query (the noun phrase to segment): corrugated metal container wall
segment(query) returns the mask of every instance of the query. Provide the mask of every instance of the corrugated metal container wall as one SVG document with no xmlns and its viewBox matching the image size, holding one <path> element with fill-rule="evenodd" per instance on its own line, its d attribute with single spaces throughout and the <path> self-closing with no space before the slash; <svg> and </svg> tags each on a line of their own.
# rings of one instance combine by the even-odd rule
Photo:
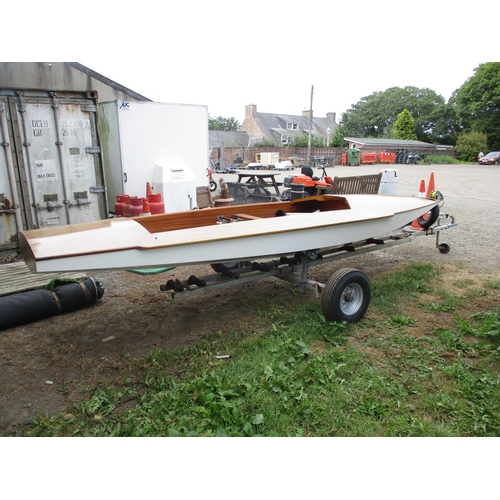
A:
<svg viewBox="0 0 500 500">
<path fill-rule="evenodd" d="M 0 154 L 0 249 L 8 250 L 17 248 L 17 228 L 22 227 L 22 223 L 20 207 L 16 189 L 15 173 L 9 148 L 8 126 L 6 116 L 6 101 L 0 98 L 0 139 L 2 147 Z"/>
<path fill-rule="evenodd" d="M 1 225 L 6 228 L 0 234 L 0 250 L 8 247 L 19 230 L 69 224 L 103 219 L 108 217 L 102 160 L 97 127 L 97 96 L 95 92 L 55 92 L 0 89 L 0 116 L 4 154 L 0 162 L 0 193 L 4 192 L 10 203 L 10 209 L 3 203 L 4 210 L 15 217 Z"/>
</svg>

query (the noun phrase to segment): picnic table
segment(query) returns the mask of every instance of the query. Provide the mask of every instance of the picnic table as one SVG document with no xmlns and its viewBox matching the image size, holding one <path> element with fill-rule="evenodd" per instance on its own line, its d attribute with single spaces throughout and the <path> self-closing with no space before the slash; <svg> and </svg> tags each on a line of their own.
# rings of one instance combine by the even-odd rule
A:
<svg viewBox="0 0 500 500">
<path fill-rule="evenodd" d="M 244 173 L 238 173 L 238 183 L 242 183 L 246 186 L 258 185 L 262 186 L 266 188 L 274 188 L 277 195 L 280 196 L 280 192 L 279 187 L 282 184 L 277 182 L 275 178 L 277 174 L 269 174 L 271 173 L 262 174 L 250 173 L 252 174 Z"/>
</svg>

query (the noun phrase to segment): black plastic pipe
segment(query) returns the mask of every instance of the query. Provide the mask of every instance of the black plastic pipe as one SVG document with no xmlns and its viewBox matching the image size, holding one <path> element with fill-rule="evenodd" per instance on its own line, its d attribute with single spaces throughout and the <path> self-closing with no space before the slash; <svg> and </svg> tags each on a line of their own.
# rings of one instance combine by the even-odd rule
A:
<svg viewBox="0 0 500 500">
<path fill-rule="evenodd" d="M 93 304 L 103 296 L 103 288 L 97 278 L 88 278 L 77 282 L 57 282 L 52 290 L 46 289 L 18 293 L 0 298 L 0 330 L 43 319 L 54 315 L 71 311 L 83 306 Z"/>
</svg>

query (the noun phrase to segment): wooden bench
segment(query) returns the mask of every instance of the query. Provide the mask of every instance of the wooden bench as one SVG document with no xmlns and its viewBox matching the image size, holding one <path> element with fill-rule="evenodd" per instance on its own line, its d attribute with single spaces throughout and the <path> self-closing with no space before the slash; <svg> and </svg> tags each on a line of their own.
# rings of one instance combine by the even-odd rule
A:
<svg viewBox="0 0 500 500">
<path fill-rule="evenodd" d="M 331 192 L 333 194 L 378 194 L 382 175 L 382 173 L 362 176 L 342 177 L 334 177 Z"/>
</svg>

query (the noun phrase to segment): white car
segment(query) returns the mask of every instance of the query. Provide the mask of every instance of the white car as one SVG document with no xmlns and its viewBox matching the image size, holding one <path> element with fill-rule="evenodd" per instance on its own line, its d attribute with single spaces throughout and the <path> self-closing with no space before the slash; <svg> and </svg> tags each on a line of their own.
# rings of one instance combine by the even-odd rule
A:
<svg viewBox="0 0 500 500">
<path fill-rule="evenodd" d="M 248 169 L 260 170 L 262 167 L 262 163 L 254 162 L 253 163 L 249 163 L 247 166 L 247 170 Z"/>
<path fill-rule="evenodd" d="M 275 170 L 293 170 L 294 168 L 294 167 L 291 161 L 282 161 L 275 165 Z"/>
</svg>

